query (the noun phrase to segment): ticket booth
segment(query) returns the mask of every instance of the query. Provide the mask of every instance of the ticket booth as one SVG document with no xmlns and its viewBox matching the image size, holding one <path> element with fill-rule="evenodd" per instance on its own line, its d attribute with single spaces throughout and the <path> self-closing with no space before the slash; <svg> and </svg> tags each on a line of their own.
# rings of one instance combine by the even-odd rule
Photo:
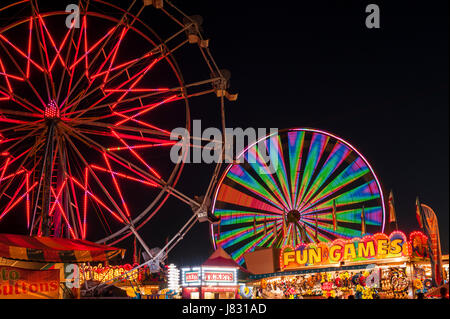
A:
<svg viewBox="0 0 450 319">
<path fill-rule="evenodd" d="M 202 266 L 181 269 L 182 291 L 182 297 L 186 299 L 236 299 L 239 291 L 238 278 L 238 272 L 241 268 L 222 248 L 218 248 Z"/>
</svg>

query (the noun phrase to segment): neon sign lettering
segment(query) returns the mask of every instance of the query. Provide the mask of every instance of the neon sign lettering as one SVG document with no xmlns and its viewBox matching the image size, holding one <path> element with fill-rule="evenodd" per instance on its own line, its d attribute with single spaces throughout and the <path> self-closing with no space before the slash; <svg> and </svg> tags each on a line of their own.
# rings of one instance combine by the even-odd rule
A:
<svg viewBox="0 0 450 319">
<path fill-rule="evenodd" d="M 281 269 L 332 264 L 339 263 L 343 261 L 350 262 L 362 261 L 375 259 L 392 258 L 411 256 L 412 252 L 412 246 L 411 241 L 408 241 L 406 235 L 399 231 L 394 231 L 390 236 L 380 233 L 366 236 L 362 238 L 356 238 L 349 240 L 338 239 L 329 243 L 324 242 L 307 244 L 301 244 L 296 247 L 288 246 L 283 247 L 280 254 L 280 265 Z M 414 232 L 415 236 L 419 236 L 420 232 Z"/>
</svg>

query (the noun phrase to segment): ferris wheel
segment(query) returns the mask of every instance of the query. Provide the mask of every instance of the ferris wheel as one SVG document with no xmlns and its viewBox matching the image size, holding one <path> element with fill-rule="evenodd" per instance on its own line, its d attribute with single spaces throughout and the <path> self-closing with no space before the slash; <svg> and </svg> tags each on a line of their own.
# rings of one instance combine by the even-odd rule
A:
<svg viewBox="0 0 450 319">
<path fill-rule="evenodd" d="M 43 1 L 22 0 L 0 6 L 0 176 L 0 225 L 14 223 L 24 234 L 84 239 L 113 245 L 130 236 L 136 236 L 149 254 L 149 249 L 137 231 L 152 219 L 171 195 L 200 211 L 204 204 L 185 195 L 175 188 L 183 168 L 183 161 L 174 164 L 170 158 L 170 149 L 177 141 L 170 138 L 172 129 L 180 127 L 190 130 L 190 111 L 192 100 L 208 95 L 216 95 L 217 119 L 224 127 L 224 100 L 227 95 L 228 82 L 210 54 L 207 41 L 200 32 L 201 18 L 187 16 L 169 1 L 154 0 L 130 1 L 128 7 L 122 8 L 102 0 L 78 1 L 74 10 L 69 12 L 44 7 Z M 180 70 L 180 62 L 184 65 L 195 65 L 196 72 L 185 78 Z M 190 229 L 197 220 L 194 214 L 183 227 L 179 234 Z M 155 22 L 151 29 L 143 20 L 148 13 Z M 180 235 L 169 242 L 164 251 L 170 250 L 180 239 Z M 210 184 L 205 199 L 214 189 Z"/>
<path fill-rule="evenodd" d="M 211 225 L 212 239 L 216 246 L 221 246 L 240 264 L 245 263 L 244 254 L 252 251 L 259 247 L 274 247 L 331 241 L 338 238 L 348 239 L 366 234 L 371 234 L 384 231 L 385 212 L 382 188 L 373 170 L 365 158 L 352 146 L 341 138 L 320 130 L 299 128 L 281 131 L 267 136 L 245 149 L 237 158 L 235 163 L 228 166 L 220 181 L 215 194 L 213 205 L 213 214 L 220 219 L 220 223 Z M 267 154 L 268 160 L 264 160 L 263 154 Z"/>
</svg>

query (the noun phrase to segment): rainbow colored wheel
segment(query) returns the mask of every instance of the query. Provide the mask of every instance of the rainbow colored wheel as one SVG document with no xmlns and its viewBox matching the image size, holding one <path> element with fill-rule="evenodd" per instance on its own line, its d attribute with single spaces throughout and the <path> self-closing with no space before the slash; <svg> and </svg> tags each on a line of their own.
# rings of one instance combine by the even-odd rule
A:
<svg viewBox="0 0 450 319">
<path fill-rule="evenodd" d="M 279 247 L 287 244 L 294 245 L 304 242 L 331 241 L 338 238 L 347 239 L 362 236 L 362 214 L 366 225 L 365 235 L 384 231 L 385 212 L 383 194 L 378 180 L 373 170 L 367 161 L 355 148 L 345 141 L 327 132 L 311 129 L 289 129 L 268 136 L 248 147 L 226 170 L 217 188 L 213 204 L 213 214 L 221 219 L 219 224 L 210 226 L 214 246 L 222 246 L 239 264 L 244 264 L 244 254 L 258 247 Z M 263 161 L 263 154 L 269 155 L 270 161 Z"/>
</svg>

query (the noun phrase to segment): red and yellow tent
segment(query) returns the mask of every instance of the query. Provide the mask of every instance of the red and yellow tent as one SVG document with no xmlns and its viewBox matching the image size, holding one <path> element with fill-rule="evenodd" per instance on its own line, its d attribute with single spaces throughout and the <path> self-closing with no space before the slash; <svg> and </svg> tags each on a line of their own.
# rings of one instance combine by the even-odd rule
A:
<svg viewBox="0 0 450 319">
<path fill-rule="evenodd" d="M 124 249 L 98 244 L 83 240 L 75 239 L 69 239 L 46 237 L 37 237 L 8 234 L 0 234 L 0 257 L 9 259 L 33 262 L 54 263 L 77 263 L 107 261 L 119 255 L 124 256 L 125 251 Z"/>
</svg>

